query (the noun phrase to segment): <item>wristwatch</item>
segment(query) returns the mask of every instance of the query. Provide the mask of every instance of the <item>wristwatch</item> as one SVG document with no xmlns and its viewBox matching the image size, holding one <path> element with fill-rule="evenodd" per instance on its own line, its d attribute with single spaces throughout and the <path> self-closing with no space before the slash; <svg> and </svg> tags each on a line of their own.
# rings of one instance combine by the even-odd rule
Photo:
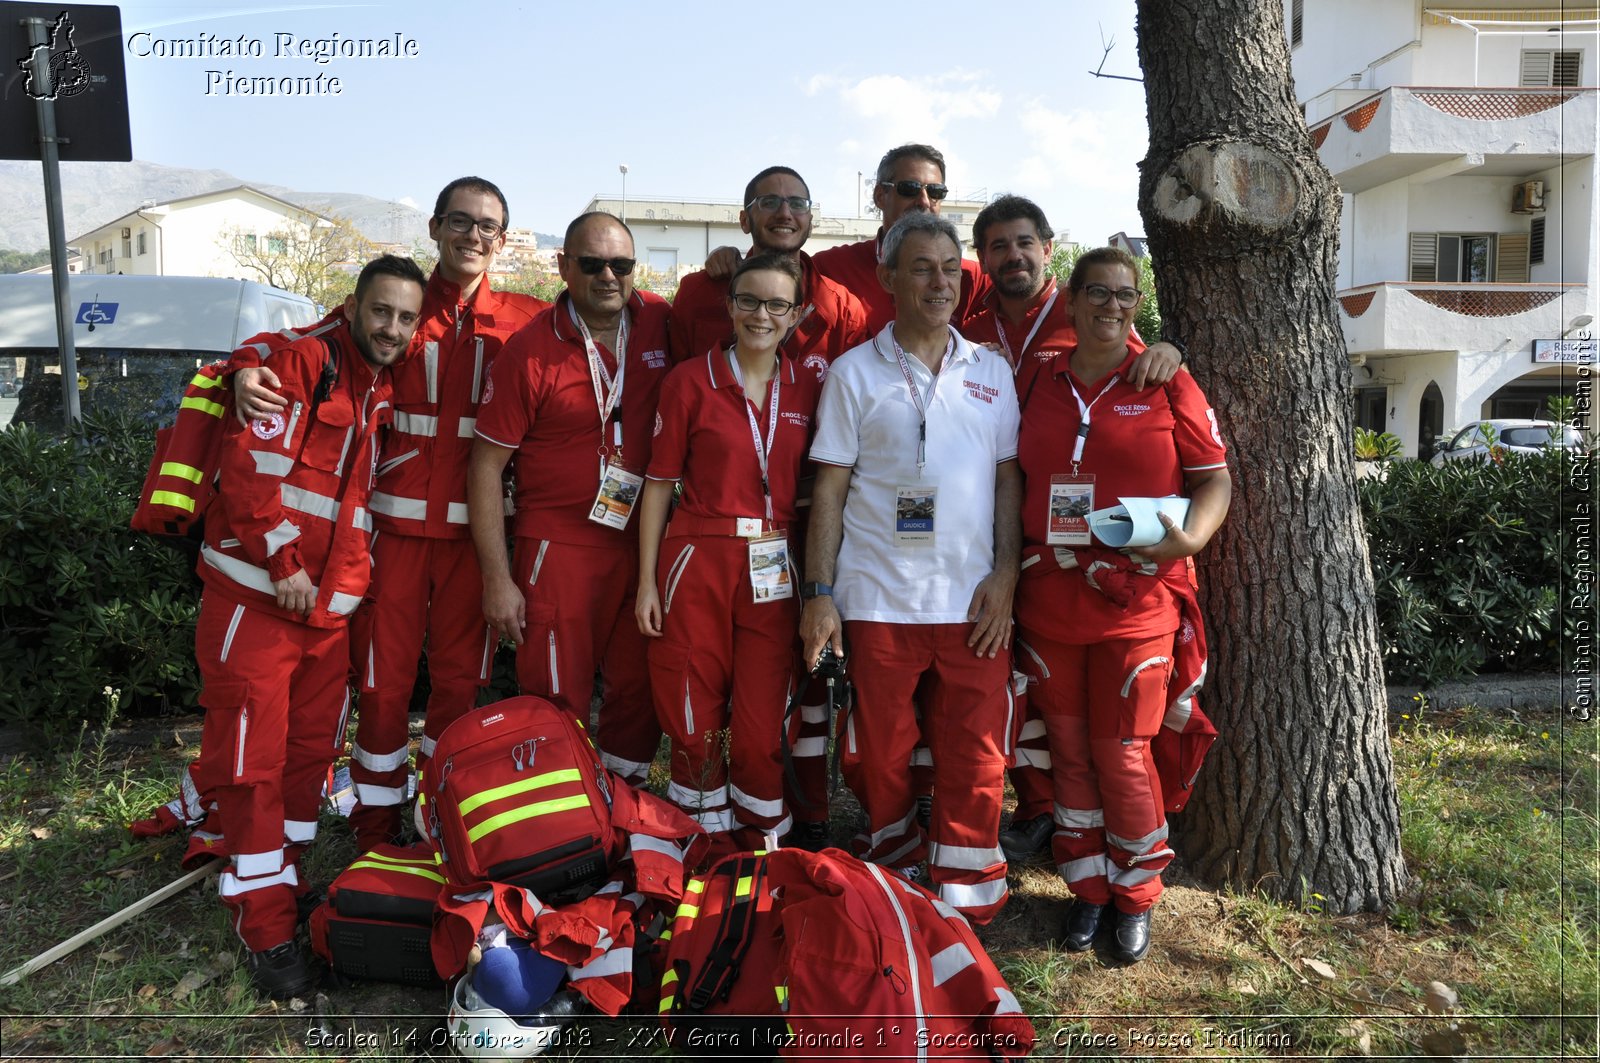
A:
<svg viewBox="0 0 1600 1063">
<path fill-rule="evenodd" d="M 829 584 L 813 581 L 802 582 L 800 590 L 800 597 L 804 600 L 810 600 L 822 596 L 833 596 L 833 587 Z"/>
</svg>

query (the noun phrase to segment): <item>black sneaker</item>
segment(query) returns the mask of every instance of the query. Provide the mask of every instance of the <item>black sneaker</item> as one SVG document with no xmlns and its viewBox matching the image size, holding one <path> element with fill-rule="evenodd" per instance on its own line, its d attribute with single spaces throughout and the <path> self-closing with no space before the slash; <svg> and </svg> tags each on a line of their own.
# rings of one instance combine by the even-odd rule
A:
<svg viewBox="0 0 1600 1063">
<path fill-rule="evenodd" d="M 785 846 L 793 848 L 799 848 L 812 853 L 819 852 L 830 845 L 829 824 L 824 821 L 803 821 L 795 824 L 785 839 Z"/>
<path fill-rule="evenodd" d="M 1054 829 L 1053 818 L 1047 814 L 1023 820 L 1013 820 L 1012 824 L 999 835 L 1000 845 L 1008 860 L 1014 863 L 1026 863 L 1046 849 Z"/>
<path fill-rule="evenodd" d="M 930 829 L 933 798 L 931 794 L 922 794 L 916 797 L 916 817 L 917 821 L 925 831 Z"/>
<path fill-rule="evenodd" d="M 306 993 L 316 984 L 317 976 L 307 964 L 295 943 L 291 940 L 269 949 L 251 952 L 247 958 L 247 969 L 257 989 L 274 999 L 283 1000 Z"/>
</svg>

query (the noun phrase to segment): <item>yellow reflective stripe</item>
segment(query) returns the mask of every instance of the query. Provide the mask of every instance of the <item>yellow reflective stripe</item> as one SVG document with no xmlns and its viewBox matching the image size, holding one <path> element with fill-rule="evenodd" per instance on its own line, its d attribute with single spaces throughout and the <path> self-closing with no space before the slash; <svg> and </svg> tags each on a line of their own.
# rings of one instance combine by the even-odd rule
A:
<svg viewBox="0 0 1600 1063">
<path fill-rule="evenodd" d="M 167 505 L 193 513 L 196 507 L 195 500 L 191 497 L 173 492 L 157 491 L 151 493 L 150 502 L 154 505 Z"/>
<path fill-rule="evenodd" d="M 191 379 L 190 386 L 200 388 L 217 388 L 224 386 L 224 380 L 219 377 L 212 376 L 204 372 L 199 372 Z"/>
<path fill-rule="evenodd" d="M 350 865 L 350 869 L 365 867 L 420 876 L 442 884 L 446 881 L 444 876 L 420 867 L 410 867 L 386 864 L 375 861 L 359 860 Z"/>
<path fill-rule="evenodd" d="M 410 859 L 386 855 L 375 852 L 368 852 L 360 858 L 364 860 L 377 861 L 390 865 L 434 866 L 437 853 L 424 857 Z"/>
<path fill-rule="evenodd" d="M 700 878 L 696 878 L 690 880 L 686 888 L 688 892 L 702 893 L 705 888 L 705 880 Z"/>
<path fill-rule="evenodd" d="M 676 969 L 668 968 L 664 973 L 661 980 L 661 984 L 665 986 L 678 981 L 678 975 Z"/>
<path fill-rule="evenodd" d="M 734 895 L 736 898 L 749 896 L 753 889 L 753 876 L 744 876 L 737 881 Z"/>
<path fill-rule="evenodd" d="M 685 902 L 681 902 L 675 914 L 675 919 L 685 919 L 692 920 L 698 917 L 700 910 L 698 906 Z"/>
<path fill-rule="evenodd" d="M 547 773 L 477 793 L 463 799 L 458 806 L 458 812 L 463 817 L 485 804 L 524 792 L 565 782 L 581 781 L 581 774 L 578 769 L 572 768 Z"/>
<path fill-rule="evenodd" d="M 215 402 L 208 399 L 197 397 L 184 397 L 180 403 L 180 409 L 194 409 L 221 418 L 224 414 L 224 406 L 220 403 Z"/>
<path fill-rule="evenodd" d="M 787 985 L 779 985 L 774 987 L 778 1003 L 781 1005 L 786 1005 L 788 1000 L 789 991 Z"/>
<path fill-rule="evenodd" d="M 476 842 L 489 833 L 517 822 L 545 815 L 589 806 L 590 800 L 586 793 L 569 797 L 559 798 L 519 807 L 489 818 L 468 831 L 468 842 Z"/>
<path fill-rule="evenodd" d="M 180 477 L 198 484 L 202 479 L 204 474 L 202 470 L 189 465 L 177 462 L 164 462 L 159 468 L 159 475 Z"/>
<path fill-rule="evenodd" d="M 671 1009 L 673 1001 L 670 997 L 662 1000 L 658 1006 L 658 1013 L 665 1013 Z"/>
<path fill-rule="evenodd" d="M 657 941 L 664 944 L 672 939 L 672 932 L 670 928 L 662 931 Z"/>
</svg>

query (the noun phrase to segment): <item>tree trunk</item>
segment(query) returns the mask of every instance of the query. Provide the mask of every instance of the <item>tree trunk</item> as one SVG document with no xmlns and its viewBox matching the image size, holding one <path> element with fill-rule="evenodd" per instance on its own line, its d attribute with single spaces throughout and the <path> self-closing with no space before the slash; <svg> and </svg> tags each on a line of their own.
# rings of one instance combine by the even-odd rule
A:
<svg viewBox="0 0 1600 1063">
<path fill-rule="evenodd" d="M 1388 907 L 1406 886 L 1372 580 L 1354 482 L 1349 364 L 1334 301 L 1340 204 L 1337 187 L 1317 156 L 1293 95 L 1281 0 L 1138 0 L 1138 36 L 1151 134 L 1139 194 L 1168 330 L 1187 341 L 1193 374 L 1212 402 L 1229 449 L 1235 489 L 1230 517 L 1198 562 L 1211 657 L 1203 703 L 1220 730 L 1189 811 L 1175 821 L 1174 843 L 1186 867 L 1207 880 L 1341 912 Z"/>
</svg>

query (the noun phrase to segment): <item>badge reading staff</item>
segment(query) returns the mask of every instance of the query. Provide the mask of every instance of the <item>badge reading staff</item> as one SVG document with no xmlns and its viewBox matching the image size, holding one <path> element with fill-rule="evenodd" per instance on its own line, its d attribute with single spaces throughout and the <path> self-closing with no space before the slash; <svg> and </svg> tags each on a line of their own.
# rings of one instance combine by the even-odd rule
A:
<svg viewBox="0 0 1600 1063">
<path fill-rule="evenodd" d="M 1046 544 L 1051 545 L 1082 546 L 1091 544 L 1091 533 L 1087 516 L 1094 510 L 1094 475 L 1061 473 L 1051 475 L 1048 502 Z"/>
</svg>

